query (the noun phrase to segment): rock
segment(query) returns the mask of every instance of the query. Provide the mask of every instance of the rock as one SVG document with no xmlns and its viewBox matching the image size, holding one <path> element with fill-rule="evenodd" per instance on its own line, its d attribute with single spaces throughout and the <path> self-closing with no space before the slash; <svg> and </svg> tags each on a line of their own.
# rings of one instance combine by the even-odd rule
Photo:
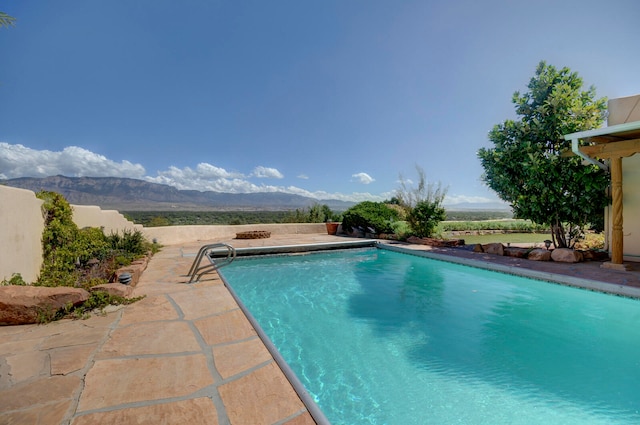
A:
<svg viewBox="0 0 640 425">
<path fill-rule="evenodd" d="M 566 248 L 556 248 L 551 253 L 551 257 L 553 261 L 559 262 L 574 263 L 583 261 L 583 256 L 581 252 L 572 249 Z"/>
<path fill-rule="evenodd" d="M 69 303 L 76 306 L 88 300 L 89 296 L 88 292 L 81 288 L 61 287 L 20 286 L 12 285 L 10 286 L 0 286 L 0 325 L 14 325 L 38 323 L 38 321 L 51 316 Z"/>
<path fill-rule="evenodd" d="M 449 240 L 429 238 L 425 237 L 421 238 L 414 236 L 407 238 L 408 243 L 427 245 L 437 247 L 449 247 L 464 246 L 465 244 L 464 239 L 455 239 Z"/>
<path fill-rule="evenodd" d="M 133 286 L 126 285 L 119 283 L 109 283 L 107 284 L 102 284 L 94 286 L 91 289 L 92 292 L 99 291 L 107 292 L 111 295 L 120 296 L 120 297 L 129 298 L 133 292 Z"/>
<path fill-rule="evenodd" d="M 131 275 L 131 278 L 128 285 L 135 287 L 139 281 L 142 274 L 146 267 L 147 263 L 132 263 L 131 265 L 123 267 L 117 270 L 113 279 L 111 283 L 120 281 L 120 274 L 127 273 Z"/>
<path fill-rule="evenodd" d="M 503 256 L 504 254 L 504 247 L 505 246 L 500 243 L 489 243 L 491 244 L 486 244 L 482 245 L 483 250 L 485 253 L 498 255 Z"/>
<path fill-rule="evenodd" d="M 528 254 L 527 258 L 528 260 L 537 261 L 550 261 L 551 259 L 551 252 L 548 250 L 540 248 L 536 248 L 532 250 Z"/>
<path fill-rule="evenodd" d="M 587 250 L 585 251 L 581 251 L 583 255 L 583 260 L 586 261 L 604 261 L 609 259 L 609 257 L 608 253 L 604 251 L 594 250 Z"/>
<path fill-rule="evenodd" d="M 483 248 L 481 244 L 475 244 L 473 251 L 473 252 L 480 253 L 484 252 Z"/>
<path fill-rule="evenodd" d="M 506 247 L 508 248 L 504 248 L 504 255 L 506 256 L 518 258 L 526 258 L 529 250 L 527 248 L 511 247 Z"/>
</svg>

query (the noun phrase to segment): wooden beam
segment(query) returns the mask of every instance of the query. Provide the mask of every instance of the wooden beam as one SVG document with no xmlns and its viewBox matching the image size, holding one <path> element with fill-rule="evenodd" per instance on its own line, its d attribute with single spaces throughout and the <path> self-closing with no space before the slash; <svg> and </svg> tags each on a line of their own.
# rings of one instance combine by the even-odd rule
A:
<svg viewBox="0 0 640 425">
<path fill-rule="evenodd" d="M 602 264 L 601 267 L 619 270 L 627 270 L 631 269 L 627 265 L 623 264 L 623 204 L 622 181 L 622 157 L 612 157 L 610 162 L 612 197 L 612 224 L 611 257 L 611 261 Z"/>
<path fill-rule="evenodd" d="M 612 234 L 612 252 L 611 261 L 615 264 L 622 264 L 623 260 L 623 204 L 622 181 L 622 157 L 613 157 L 610 164 L 612 192 L 612 219 L 613 223 Z"/>
<path fill-rule="evenodd" d="M 609 158 L 620 157 L 618 158 L 628 157 L 640 152 L 640 139 L 633 139 L 605 144 L 603 144 L 584 146 L 579 147 L 580 151 L 593 158 Z"/>
</svg>

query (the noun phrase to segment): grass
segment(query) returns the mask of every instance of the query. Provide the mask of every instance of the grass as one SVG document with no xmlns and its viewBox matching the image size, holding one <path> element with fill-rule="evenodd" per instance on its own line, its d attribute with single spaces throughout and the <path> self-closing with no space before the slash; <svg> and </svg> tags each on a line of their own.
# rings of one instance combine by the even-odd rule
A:
<svg viewBox="0 0 640 425">
<path fill-rule="evenodd" d="M 464 239 L 466 244 L 476 244 L 499 243 L 506 244 L 510 243 L 515 244 L 529 244 L 529 246 L 544 247 L 544 240 L 551 239 L 551 235 L 547 233 L 511 233 L 497 234 L 471 235 L 451 236 L 445 233 L 444 237 L 452 239 Z M 604 245 L 604 234 L 588 233 L 585 239 L 576 244 L 576 249 L 602 249 Z"/>
<path fill-rule="evenodd" d="M 542 233 L 505 233 L 503 234 L 469 235 L 452 236 L 454 237 L 446 236 L 447 237 L 464 239 L 466 244 L 474 244 L 501 243 L 505 244 L 510 243 L 517 243 L 519 244 L 524 243 L 531 244 L 531 246 L 536 246 L 544 247 L 544 240 L 550 239 L 550 235 Z"/>
</svg>

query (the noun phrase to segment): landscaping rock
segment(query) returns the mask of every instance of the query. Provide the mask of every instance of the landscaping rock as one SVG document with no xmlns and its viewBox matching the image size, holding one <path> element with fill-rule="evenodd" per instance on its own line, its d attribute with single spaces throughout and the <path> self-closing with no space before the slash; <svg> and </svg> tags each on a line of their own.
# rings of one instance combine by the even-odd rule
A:
<svg viewBox="0 0 640 425">
<path fill-rule="evenodd" d="M 527 255 L 529 251 L 530 250 L 526 248 L 512 247 L 506 247 L 508 248 L 504 248 L 504 255 L 506 256 L 518 258 L 527 258 Z"/>
<path fill-rule="evenodd" d="M 0 325 L 12 325 L 31 324 L 36 323 L 45 316 L 50 316 L 65 306 L 69 303 L 76 306 L 88 300 L 89 296 L 88 292 L 81 288 L 61 287 L 18 286 L 12 285 L 10 286 L 0 286 Z"/>
<path fill-rule="evenodd" d="M 483 248 L 481 244 L 475 244 L 473 251 L 473 252 L 480 253 L 484 252 Z"/>
<path fill-rule="evenodd" d="M 120 275 L 124 273 L 128 273 L 132 276 L 128 284 L 129 286 L 135 287 L 139 281 L 141 277 L 144 270 L 146 269 L 147 263 L 132 263 L 131 265 L 123 267 L 117 270 L 113 279 L 111 283 L 120 282 Z"/>
<path fill-rule="evenodd" d="M 527 258 L 528 260 L 537 261 L 550 261 L 551 259 L 551 252 L 548 250 L 540 248 L 536 248 L 532 250 L 528 254 Z"/>
<path fill-rule="evenodd" d="M 609 257 L 608 253 L 604 251 L 592 250 L 587 250 L 585 251 L 581 251 L 583 255 L 583 260 L 586 261 L 604 261 L 609 259 Z"/>
<path fill-rule="evenodd" d="M 122 297 L 126 298 L 130 298 L 133 292 L 133 286 L 126 285 L 119 283 L 109 283 L 107 284 L 102 284 L 94 286 L 91 289 L 92 292 L 99 291 L 107 292 L 108 294 Z"/>
<path fill-rule="evenodd" d="M 551 257 L 553 261 L 559 262 L 574 263 L 583 261 L 583 256 L 581 252 L 572 249 L 566 248 L 556 248 L 551 253 Z"/>
<path fill-rule="evenodd" d="M 464 246 L 465 244 L 464 239 L 459 239 L 449 240 L 429 238 L 421 238 L 412 236 L 407 239 L 409 243 L 426 245 L 438 247 L 447 247 Z"/>
<path fill-rule="evenodd" d="M 488 244 L 483 244 L 482 247 L 484 252 L 489 254 L 493 254 L 503 256 L 504 254 L 504 245 L 500 243 L 492 243 Z"/>
</svg>

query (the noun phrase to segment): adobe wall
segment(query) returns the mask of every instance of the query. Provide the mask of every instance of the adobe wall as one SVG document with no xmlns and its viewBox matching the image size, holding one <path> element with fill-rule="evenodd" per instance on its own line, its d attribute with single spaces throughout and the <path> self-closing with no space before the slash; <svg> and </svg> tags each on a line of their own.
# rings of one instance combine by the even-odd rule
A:
<svg viewBox="0 0 640 425">
<path fill-rule="evenodd" d="M 151 241 L 155 239 L 159 243 L 163 245 L 174 245 L 189 242 L 214 240 L 232 238 L 239 232 L 261 230 L 268 231 L 274 234 L 308 234 L 327 233 L 326 226 L 324 223 L 295 223 L 293 224 L 257 224 L 235 225 L 191 225 L 177 226 L 147 227 L 143 229 L 143 233 L 147 239 Z"/>
<path fill-rule="evenodd" d="M 115 210 L 103 210 L 97 206 L 73 205 L 73 220 L 80 228 L 87 227 L 102 227 L 106 236 L 124 230 L 131 231 L 138 230 L 142 231 L 143 226 L 135 224 L 125 218 L 122 214 Z"/>
<path fill-rule="evenodd" d="M 640 153 L 622 159 L 623 179 L 623 252 L 625 261 L 640 261 Z M 607 122 L 608 126 L 640 121 L 640 95 L 612 99 L 608 103 L 608 117 Z M 611 206 L 606 210 L 607 224 L 607 240 L 610 241 L 612 227 Z"/>
<path fill-rule="evenodd" d="M 32 191 L 0 185 L 0 281 L 11 278 L 14 273 L 20 273 L 25 282 L 31 282 L 37 279 L 42 262 L 42 253 L 41 238 L 44 227 L 44 222 L 41 208 L 43 201 L 37 198 Z"/>
</svg>

